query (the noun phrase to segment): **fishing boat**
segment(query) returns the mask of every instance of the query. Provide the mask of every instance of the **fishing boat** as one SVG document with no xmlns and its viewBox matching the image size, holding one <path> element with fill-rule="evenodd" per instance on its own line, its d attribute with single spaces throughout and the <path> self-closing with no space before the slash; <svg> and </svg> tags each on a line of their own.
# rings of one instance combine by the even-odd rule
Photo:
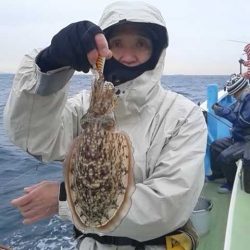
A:
<svg viewBox="0 0 250 250">
<path fill-rule="evenodd" d="M 238 166 L 234 184 L 231 194 L 218 194 L 217 189 L 220 184 L 211 182 L 205 182 L 204 187 L 201 195 L 212 202 L 213 208 L 209 211 L 210 215 L 209 220 L 209 229 L 208 233 L 200 237 L 200 242 L 198 250 L 233 250 L 250 249 L 248 238 L 250 230 L 250 214 L 248 210 L 250 207 L 250 194 L 245 191 L 242 182 L 242 159 L 237 162 Z M 205 169 L 206 175 L 211 175 L 209 147 L 215 139 L 228 136 L 230 132 L 231 123 L 224 119 L 215 115 L 212 109 L 212 105 L 217 102 L 224 106 L 232 104 L 235 100 L 232 96 L 229 96 L 225 90 L 218 91 L 218 87 L 215 83 L 208 86 L 207 93 L 207 100 L 200 105 L 201 108 L 205 115 L 208 127 L 208 133 L 207 150 L 205 160 Z"/>
</svg>

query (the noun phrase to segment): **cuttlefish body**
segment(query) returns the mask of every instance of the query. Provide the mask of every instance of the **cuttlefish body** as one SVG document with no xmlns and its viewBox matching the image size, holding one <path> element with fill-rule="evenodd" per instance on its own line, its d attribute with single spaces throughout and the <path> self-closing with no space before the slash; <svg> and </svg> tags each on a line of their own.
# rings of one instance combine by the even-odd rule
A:
<svg viewBox="0 0 250 250">
<path fill-rule="evenodd" d="M 78 228 L 83 230 L 90 229 L 91 231 L 104 232 L 112 231 L 115 227 L 119 225 L 131 206 L 131 196 L 134 190 L 133 171 L 133 162 L 132 147 L 129 137 L 126 133 L 117 130 L 113 112 L 115 107 L 116 99 L 115 90 L 113 84 L 105 81 L 100 69 L 92 85 L 92 89 L 89 109 L 81 120 L 81 124 L 82 130 L 79 136 L 75 138 L 64 162 L 65 168 L 65 182 L 67 197 L 67 201 L 72 214 L 72 218 L 75 224 Z"/>
</svg>

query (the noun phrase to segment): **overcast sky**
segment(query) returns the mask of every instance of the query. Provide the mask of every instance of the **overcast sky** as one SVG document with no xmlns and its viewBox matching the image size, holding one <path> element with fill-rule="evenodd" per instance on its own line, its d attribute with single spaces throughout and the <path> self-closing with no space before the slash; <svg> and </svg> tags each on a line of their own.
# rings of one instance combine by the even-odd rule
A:
<svg viewBox="0 0 250 250">
<path fill-rule="evenodd" d="M 243 52 L 244 44 L 228 41 L 231 40 L 250 42 L 250 0 L 156 0 L 145 0 L 145 2 L 151 3 L 160 9 L 164 18 L 165 18 L 169 34 L 170 44 L 167 50 L 167 56 L 165 70 L 165 74 L 225 74 L 227 75 L 235 72 L 239 72 L 239 67 L 238 58 L 244 57 Z M 109 0 L 52 0 L 0 0 L 0 72 L 15 72 L 24 54 L 30 51 L 34 48 L 39 48 L 48 46 L 53 35 L 57 33 L 60 29 L 73 22 L 84 20 L 88 20 L 97 23 L 105 6 L 109 3 L 114 2 Z"/>
</svg>

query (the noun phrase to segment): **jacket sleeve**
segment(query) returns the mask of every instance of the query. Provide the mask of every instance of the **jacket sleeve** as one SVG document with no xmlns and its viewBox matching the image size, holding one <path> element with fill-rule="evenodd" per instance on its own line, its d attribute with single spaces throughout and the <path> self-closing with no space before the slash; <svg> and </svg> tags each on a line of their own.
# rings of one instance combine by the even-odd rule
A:
<svg viewBox="0 0 250 250">
<path fill-rule="evenodd" d="M 219 106 L 215 109 L 214 110 L 216 115 L 217 115 L 226 119 L 232 123 L 234 123 L 235 122 L 237 118 L 235 112 L 233 111 L 235 107 L 236 103 L 233 104 L 229 107 Z"/>
<path fill-rule="evenodd" d="M 246 128 L 248 127 L 249 129 L 250 125 L 250 94 L 247 94 L 244 99 L 241 107 L 239 111 L 238 122 L 241 126 Z"/>
<path fill-rule="evenodd" d="M 67 99 L 68 82 L 75 71 L 69 67 L 65 67 L 52 71 L 43 74 L 35 62 L 35 59 L 40 50 L 34 50 L 31 54 L 25 55 L 23 60 L 14 79 L 13 85 L 4 111 L 4 121 L 5 127 L 10 138 L 14 143 L 38 159 L 45 162 L 56 160 L 63 160 L 69 145 L 74 136 L 78 134 L 79 126 L 79 119 L 85 111 L 83 107 L 87 108 L 88 98 L 86 93 L 86 98 L 82 98 L 85 94 L 80 94 L 71 99 Z"/>
<path fill-rule="evenodd" d="M 185 224 L 189 218 L 196 204 L 204 183 L 204 159 L 206 147 L 207 133 L 204 117 L 198 107 L 195 107 L 180 127 L 171 137 L 163 148 L 153 173 L 142 183 L 137 183 L 135 192 L 132 197 L 132 205 L 127 215 L 120 224 L 110 235 L 128 237 L 143 241 L 158 237 L 173 231 L 179 228 Z"/>
</svg>

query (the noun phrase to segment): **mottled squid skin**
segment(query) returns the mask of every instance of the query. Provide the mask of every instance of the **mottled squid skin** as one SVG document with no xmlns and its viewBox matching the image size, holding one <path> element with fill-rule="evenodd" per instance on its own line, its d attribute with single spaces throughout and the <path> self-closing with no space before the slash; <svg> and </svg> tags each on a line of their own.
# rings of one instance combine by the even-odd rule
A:
<svg viewBox="0 0 250 250">
<path fill-rule="evenodd" d="M 84 230 L 89 229 L 92 231 L 104 232 L 111 231 L 119 224 L 130 208 L 131 202 L 130 198 L 134 190 L 133 173 L 133 164 L 132 147 L 128 135 L 123 132 L 117 131 L 115 125 L 115 120 L 113 116 L 113 112 L 116 101 L 116 97 L 113 83 L 105 82 L 101 73 L 99 71 L 99 77 L 96 78 L 92 86 L 90 106 L 87 112 L 81 120 L 81 124 L 82 130 L 79 136 L 75 138 L 65 160 L 65 179 L 67 198 L 74 222 L 78 228 Z"/>
</svg>

